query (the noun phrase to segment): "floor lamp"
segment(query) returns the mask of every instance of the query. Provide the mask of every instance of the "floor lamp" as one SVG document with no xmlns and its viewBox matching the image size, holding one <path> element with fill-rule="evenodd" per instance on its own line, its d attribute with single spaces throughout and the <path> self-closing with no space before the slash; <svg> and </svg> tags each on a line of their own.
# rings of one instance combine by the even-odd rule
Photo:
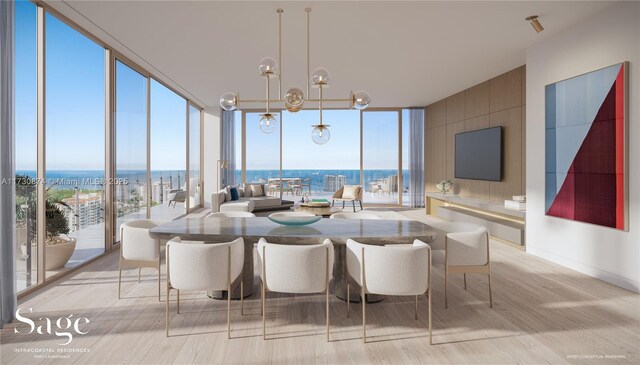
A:
<svg viewBox="0 0 640 365">
<path fill-rule="evenodd" d="M 229 165 L 229 161 L 227 160 L 217 160 L 217 168 L 218 166 L 217 173 L 218 173 L 217 180 L 217 187 L 216 192 L 219 192 L 220 181 L 221 181 L 220 171 L 224 169 L 224 170 L 228 169 Z"/>
</svg>

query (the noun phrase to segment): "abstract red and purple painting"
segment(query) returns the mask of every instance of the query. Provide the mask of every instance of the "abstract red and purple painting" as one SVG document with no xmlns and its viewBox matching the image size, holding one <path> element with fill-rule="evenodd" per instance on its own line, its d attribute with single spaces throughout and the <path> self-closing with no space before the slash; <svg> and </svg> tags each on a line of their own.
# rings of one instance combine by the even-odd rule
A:
<svg viewBox="0 0 640 365">
<path fill-rule="evenodd" d="M 627 202 L 626 169 L 627 162 L 626 129 L 626 75 L 628 71 L 628 63 L 621 63 L 549 85 L 545 88 L 546 112 L 546 153 L 545 170 L 546 174 L 545 195 L 547 215 L 605 226 L 622 230 L 626 229 Z"/>
</svg>

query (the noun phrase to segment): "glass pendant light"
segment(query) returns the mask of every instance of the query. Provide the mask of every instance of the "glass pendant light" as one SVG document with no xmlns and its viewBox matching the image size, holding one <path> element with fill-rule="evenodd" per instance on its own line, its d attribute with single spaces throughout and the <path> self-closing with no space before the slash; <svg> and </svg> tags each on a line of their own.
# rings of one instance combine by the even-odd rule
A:
<svg viewBox="0 0 640 365">
<path fill-rule="evenodd" d="M 302 90 L 295 87 L 288 90 L 285 95 L 284 101 L 286 109 L 290 112 L 296 112 L 302 109 L 304 102 L 304 95 Z"/>
<path fill-rule="evenodd" d="M 353 93 L 352 94 L 352 108 L 358 110 L 362 110 L 366 109 L 369 105 L 371 101 L 371 99 L 369 95 L 364 91 L 357 91 Z"/>
<path fill-rule="evenodd" d="M 312 141 L 317 144 L 322 145 L 328 142 L 330 138 L 330 132 L 328 128 L 328 125 L 324 125 L 320 124 L 318 125 L 313 125 L 314 129 L 313 129 L 311 134 L 312 138 Z"/>
<path fill-rule="evenodd" d="M 233 111 L 237 109 L 237 95 L 233 93 L 229 92 L 223 94 L 220 99 L 220 106 L 226 111 Z"/>
<path fill-rule="evenodd" d="M 261 118 L 259 123 L 259 127 L 262 132 L 266 134 L 268 134 L 272 133 L 276 130 L 278 123 L 278 122 L 274 115 L 270 113 L 263 113 L 265 114 L 260 114 Z"/>
<path fill-rule="evenodd" d="M 268 57 L 264 57 L 260 62 L 258 70 L 259 70 L 260 76 L 275 77 L 277 72 L 278 67 L 277 63 L 274 58 Z"/>
</svg>

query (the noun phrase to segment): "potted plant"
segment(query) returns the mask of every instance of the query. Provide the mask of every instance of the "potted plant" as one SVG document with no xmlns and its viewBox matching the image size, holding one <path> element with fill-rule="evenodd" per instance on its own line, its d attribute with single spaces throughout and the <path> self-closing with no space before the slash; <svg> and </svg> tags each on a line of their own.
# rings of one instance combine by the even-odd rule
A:
<svg viewBox="0 0 640 365">
<path fill-rule="evenodd" d="M 66 203 L 50 196 L 45 201 L 46 232 L 45 245 L 45 270 L 54 270 L 64 267 L 72 255 L 75 249 L 77 241 L 75 238 L 67 236 L 70 230 L 67 218 L 64 211 L 64 207 L 70 208 Z M 32 239 L 32 253 L 37 252 L 36 242 L 35 238 L 37 233 L 37 206 L 34 192 L 27 200 L 28 209 L 29 215 L 28 219 L 32 222 L 29 226 Z M 21 247 L 23 256 L 27 257 L 26 242 Z"/>
<path fill-rule="evenodd" d="M 443 180 L 436 184 L 436 187 L 441 193 L 446 194 L 450 191 L 449 190 L 453 187 L 453 181 L 451 180 Z"/>
</svg>

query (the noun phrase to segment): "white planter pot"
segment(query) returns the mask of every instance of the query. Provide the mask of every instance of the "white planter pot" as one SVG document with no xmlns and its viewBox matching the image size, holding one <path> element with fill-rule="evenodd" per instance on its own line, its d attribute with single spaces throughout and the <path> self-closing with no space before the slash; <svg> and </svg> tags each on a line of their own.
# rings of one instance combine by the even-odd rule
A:
<svg viewBox="0 0 640 365">
<path fill-rule="evenodd" d="M 46 270 L 51 270 L 58 269 L 64 267 L 69 260 L 73 253 L 75 249 L 77 241 L 75 238 L 68 237 L 68 243 L 53 245 L 45 245 L 45 258 Z"/>
</svg>

